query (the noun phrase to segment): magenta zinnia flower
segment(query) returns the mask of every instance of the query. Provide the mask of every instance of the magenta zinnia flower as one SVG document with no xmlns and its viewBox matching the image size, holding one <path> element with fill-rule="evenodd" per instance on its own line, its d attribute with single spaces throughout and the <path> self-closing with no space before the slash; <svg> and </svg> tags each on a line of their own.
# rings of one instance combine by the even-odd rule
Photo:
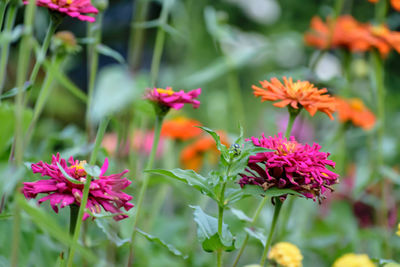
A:
<svg viewBox="0 0 400 267">
<path fill-rule="evenodd" d="M 303 145 L 295 141 L 294 136 L 288 140 L 280 135 L 266 138 L 263 133 L 261 138 L 259 139 L 252 136 L 251 140 L 255 146 L 263 147 L 275 151 L 259 153 L 249 158 L 248 168 L 246 168 L 246 173 L 241 174 L 241 178 L 239 183 L 242 187 L 247 184 L 256 185 L 260 186 L 265 190 L 274 187 L 294 190 L 309 198 L 321 200 L 321 196 L 328 188 L 332 190 L 330 186 L 338 182 L 338 175 L 327 169 L 327 166 L 335 167 L 335 163 L 327 159 L 329 153 L 320 152 L 320 146 L 315 143 L 311 146 L 307 144 Z"/>
<path fill-rule="evenodd" d="M 68 162 L 70 165 L 69 167 L 65 159 L 60 159 L 58 152 L 56 156 L 53 155 L 51 165 L 42 161 L 36 164 L 31 165 L 33 173 L 41 173 L 42 175 L 52 177 L 49 179 L 23 183 L 23 187 L 22 191 L 27 199 L 35 198 L 40 193 L 48 194 L 37 201 L 39 204 L 50 199 L 50 204 L 54 211 L 58 214 L 58 208 L 63 208 L 69 205 L 80 205 L 83 193 L 83 189 L 87 174 L 82 166 L 86 161 L 77 162 L 71 156 Z M 106 158 L 102 167 L 99 179 L 94 179 L 91 181 L 87 205 L 85 206 L 93 213 L 101 213 L 101 206 L 106 211 L 117 214 L 113 218 L 116 220 L 121 220 L 129 217 L 121 211 L 122 206 L 127 211 L 135 205 L 128 202 L 133 197 L 120 191 L 124 189 L 131 183 L 127 178 L 122 177 L 128 170 L 123 171 L 122 173 L 106 176 L 104 175 L 108 168 L 108 159 Z M 58 162 L 61 166 L 70 177 L 82 183 L 78 184 L 72 182 L 65 177 L 57 165 Z M 87 213 L 84 213 L 84 220 L 91 216 Z"/>
<path fill-rule="evenodd" d="M 156 88 L 148 90 L 147 94 L 145 98 L 163 107 L 176 109 L 177 110 L 181 109 L 185 104 L 192 104 L 193 108 L 198 108 L 201 102 L 195 99 L 201 94 L 201 88 L 190 91 L 186 93 L 182 90 L 177 92 L 173 91 L 171 87 L 167 87 L 166 89 Z"/>
<path fill-rule="evenodd" d="M 36 5 L 46 7 L 52 10 L 57 11 L 65 14 L 71 17 L 75 17 L 83 21 L 95 22 L 95 18 L 90 16 L 84 15 L 89 13 L 96 14 L 98 13 L 98 10 L 91 4 L 90 0 L 36 0 Z M 29 1 L 24 1 L 23 0 L 24 4 L 28 4 Z"/>
</svg>

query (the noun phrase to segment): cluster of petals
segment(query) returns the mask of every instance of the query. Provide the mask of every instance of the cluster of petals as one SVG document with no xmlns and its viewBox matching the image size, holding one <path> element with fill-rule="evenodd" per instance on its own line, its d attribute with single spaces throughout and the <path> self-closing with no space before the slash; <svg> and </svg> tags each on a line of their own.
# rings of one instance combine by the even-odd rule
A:
<svg viewBox="0 0 400 267">
<path fill-rule="evenodd" d="M 280 242 L 271 247 L 271 249 L 268 255 L 268 259 L 275 261 L 279 266 L 286 267 L 302 267 L 302 263 L 303 257 L 298 247 L 288 242 Z"/>
<path fill-rule="evenodd" d="M 361 254 L 347 253 L 349 254 L 345 254 L 339 258 L 333 263 L 332 267 L 376 267 L 376 266 L 370 259 L 367 254 Z"/>
<path fill-rule="evenodd" d="M 325 23 L 320 17 L 313 17 L 311 21 L 311 30 L 305 34 L 305 40 L 308 45 L 314 46 L 320 49 L 343 48 L 347 49 L 353 52 L 362 52 L 369 51 L 375 48 L 379 51 L 382 57 L 386 57 L 393 47 L 400 54 L 400 32 L 392 31 L 385 25 L 376 26 L 369 23 L 361 23 L 356 20 L 350 15 L 343 15 L 335 20 L 328 18 Z"/>
<path fill-rule="evenodd" d="M 274 77 L 270 82 L 266 80 L 260 82 L 261 88 L 254 85 L 252 86 L 254 95 L 257 97 L 261 97 L 261 101 L 280 101 L 273 104 L 274 106 L 283 108 L 284 107 L 289 106 L 295 109 L 304 108 L 309 112 L 313 117 L 318 110 L 326 114 L 333 120 L 332 114 L 335 110 L 335 99 L 328 94 L 327 94 L 327 89 L 317 89 L 314 85 L 307 81 L 301 81 L 293 82 L 292 78 L 283 77 L 283 83 L 278 79 Z"/>
<path fill-rule="evenodd" d="M 194 108 L 198 108 L 200 105 L 200 101 L 196 99 L 201 93 L 201 88 L 196 89 L 188 92 L 187 93 L 183 90 L 177 91 L 173 91 L 171 87 L 167 87 L 166 89 L 157 88 L 149 89 L 145 97 L 145 98 L 161 106 L 161 107 L 172 108 L 176 110 L 183 108 L 184 104 L 191 104 Z"/>
<path fill-rule="evenodd" d="M 400 11 L 400 0 L 390 0 L 390 3 L 393 9 L 397 10 L 395 11 Z M 373 3 L 377 3 L 381 0 L 368 0 L 369 2 Z"/>
<path fill-rule="evenodd" d="M 195 126 L 201 126 L 202 124 L 195 120 L 180 116 L 164 122 L 162 126 L 161 135 L 170 139 L 183 141 L 194 138 L 199 136 L 204 132 L 200 128 Z"/>
<path fill-rule="evenodd" d="M 37 0 L 36 3 L 39 6 L 47 7 L 48 9 L 56 11 L 78 19 L 83 21 L 94 22 L 95 18 L 86 14 L 97 14 L 98 10 L 91 4 L 90 0 Z M 30 1 L 25 0 L 23 4 L 28 4 Z"/>
<path fill-rule="evenodd" d="M 219 152 L 217 149 L 214 139 L 209 135 L 203 135 L 198 138 L 192 143 L 188 145 L 183 149 L 181 153 L 180 158 L 182 164 L 185 169 L 192 169 L 196 171 L 200 170 L 204 162 L 205 158 L 207 158 L 211 163 L 217 162 Z M 224 132 L 219 131 L 218 133 L 220 137 L 222 144 L 228 146 L 228 143 L 226 135 Z M 207 157 L 204 156 L 207 154 L 209 155 Z"/>
<path fill-rule="evenodd" d="M 376 118 L 374 114 L 364 105 L 363 101 L 357 98 L 347 99 L 339 97 L 335 97 L 337 104 L 337 111 L 339 116 L 339 120 L 343 123 L 350 122 L 356 126 L 363 128 L 365 130 L 369 130 L 373 128 L 376 122 Z"/>
<path fill-rule="evenodd" d="M 42 161 L 31 165 L 33 173 L 40 173 L 44 176 L 50 177 L 50 179 L 41 180 L 33 182 L 24 182 L 22 191 L 27 199 L 35 198 L 39 194 L 48 194 L 37 201 L 40 204 L 48 199 L 53 210 L 58 213 L 59 208 L 63 208 L 70 205 L 80 205 L 82 199 L 84 183 L 86 179 L 87 174 L 83 168 L 83 162 L 75 161 L 71 156 L 68 162 L 57 154 L 56 156 L 53 155 L 51 165 Z M 115 214 L 114 219 L 121 220 L 129 217 L 120 209 L 123 208 L 127 211 L 134 206 L 130 201 L 133 197 L 121 191 L 132 183 L 126 178 L 122 176 L 129 171 L 127 169 L 121 173 L 106 176 L 104 175 L 108 168 L 108 160 L 107 158 L 101 168 L 99 179 L 93 179 L 90 184 L 88 199 L 86 208 L 90 210 L 93 214 L 101 212 L 101 207 L 106 211 Z M 75 179 L 81 183 L 73 183 L 65 177 L 62 171 L 58 166 L 57 162 L 71 178 Z M 87 219 L 90 215 L 85 212 L 83 219 Z"/>
<path fill-rule="evenodd" d="M 328 159 L 329 153 L 319 151 L 321 147 L 315 143 L 311 146 L 307 144 L 305 145 L 296 142 L 293 136 L 288 140 L 280 135 L 266 138 L 263 133 L 261 139 L 253 137 L 250 139 L 255 146 L 264 147 L 273 151 L 259 153 L 253 156 L 250 156 L 247 168 L 241 176 L 239 183 L 242 187 L 247 184 L 260 186 L 265 190 L 271 188 L 290 189 L 298 192 L 308 198 L 316 199 L 320 200 L 326 189 L 331 189 L 330 186 L 338 182 L 338 175 L 326 168 L 327 166 L 334 167 L 335 163 Z"/>
</svg>

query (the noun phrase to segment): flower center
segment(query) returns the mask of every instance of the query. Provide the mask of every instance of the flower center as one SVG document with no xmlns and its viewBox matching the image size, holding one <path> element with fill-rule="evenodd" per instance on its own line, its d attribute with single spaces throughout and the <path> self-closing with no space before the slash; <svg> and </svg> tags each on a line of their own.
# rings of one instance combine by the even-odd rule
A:
<svg viewBox="0 0 400 267">
<path fill-rule="evenodd" d="M 309 91 L 310 88 L 312 88 L 311 84 L 307 83 L 309 82 L 302 81 L 298 81 L 298 82 L 293 83 L 289 86 L 287 87 L 287 91 L 290 96 L 296 98 L 299 94 L 301 92 Z"/>
<path fill-rule="evenodd" d="M 72 4 L 73 0 L 64 0 L 66 1 L 62 0 L 51 0 L 52 2 L 52 3 L 62 6 L 68 6 Z"/>
<path fill-rule="evenodd" d="M 354 98 L 350 100 L 350 104 L 351 108 L 357 111 L 363 111 L 365 108 L 363 103 L 360 99 L 356 98 Z"/>
<path fill-rule="evenodd" d="M 87 163 L 84 159 L 83 161 L 80 161 L 79 164 L 73 165 L 70 167 L 71 169 L 75 168 L 75 175 L 79 177 L 83 177 L 87 175 L 86 171 L 85 171 L 83 166 Z"/>
<path fill-rule="evenodd" d="M 168 95 L 172 95 L 174 92 L 171 87 L 167 87 L 166 89 L 158 88 L 156 89 L 158 93 L 162 94 L 163 93 Z"/>
<path fill-rule="evenodd" d="M 298 143 L 293 141 L 286 141 L 281 144 L 276 148 L 276 152 L 275 153 L 279 155 L 285 156 L 289 154 L 294 153 L 297 149 Z"/>
</svg>

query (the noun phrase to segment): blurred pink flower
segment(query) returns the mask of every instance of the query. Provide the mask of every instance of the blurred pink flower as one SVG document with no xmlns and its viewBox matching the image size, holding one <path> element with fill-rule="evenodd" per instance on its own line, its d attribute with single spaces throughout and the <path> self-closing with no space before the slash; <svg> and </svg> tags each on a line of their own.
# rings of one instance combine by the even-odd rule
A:
<svg viewBox="0 0 400 267">
<path fill-rule="evenodd" d="M 71 17 L 78 18 L 79 20 L 93 22 L 95 21 L 95 18 L 90 16 L 84 15 L 89 13 L 96 14 L 98 13 L 98 10 L 91 4 L 90 0 L 36 0 L 36 5 L 46 7 L 52 10 L 57 11 L 61 13 L 65 14 Z M 30 1 L 25 0 L 23 4 L 28 4 Z"/>
<path fill-rule="evenodd" d="M 82 166 L 87 162 L 83 161 L 79 162 L 71 157 L 68 161 L 69 165 L 65 159 L 60 159 L 58 152 L 56 156 L 53 155 L 51 165 L 42 161 L 36 164 L 31 165 L 33 173 L 41 173 L 42 175 L 52 177 L 49 179 L 23 183 L 23 187 L 22 191 L 27 199 L 31 199 L 42 193 L 48 194 L 37 201 L 39 204 L 50 199 L 50 204 L 54 211 L 58 214 L 58 208 L 63 208 L 69 205 L 80 205 L 83 193 L 83 189 L 87 174 Z M 123 214 L 121 208 L 128 210 L 135 206 L 129 202 L 133 197 L 122 192 L 131 182 L 126 178 L 121 178 L 128 170 L 123 171 L 122 173 L 106 176 L 104 175 L 108 168 L 108 159 L 106 158 L 101 168 L 99 179 L 93 179 L 90 184 L 88 200 L 86 207 L 93 213 L 101 213 L 101 206 L 106 211 L 116 214 L 113 218 L 118 221 L 129 217 L 125 214 Z M 70 177 L 81 183 L 73 183 L 64 176 L 57 164 L 58 163 Z M 87 219 L 90 215 L 85 212 L 83 219 Z"/>
<path fill-rule="evenodd" d="M 294 190 L 309 198 L 321 200 L 321 196 L 327 189 L 331 189 L 330 186 L 338 182 L 338 174 L 328 170 L 326 166 L 334 167 L 335 163 L 328 159 L 329 153 L 320 152 L 320 146 L 315 143 L 311 146 L 307 144 L 303 145 L 297 142 L 293 136 L 288 141 L 280 132 L 277 136 L 266 138 L 263 133 L 260 139 L 254 137 L 250 138 L 254 145 L 274 150 L 270 152 L 263 152 L 249 157 L 248 167 L 242 175 L 239 184 L 242 186 L 248 184 L 261 186 L 265 190 L 274 187 Z"/>
<path fill-rule="evenodd" d="M 138 130 L 137 129 L 134 133 L 133 137 L 132 148 L 139 152 L 144 152 L 144 154 L 149 155 L 151 151 L 153 143 L 154 135 L 154 131 L 149 131 L 145 132 Z M 163 154 L 165 138 L 162 136 L 160 136 L 159 142 L 157 147 L 156 156 L 159 157 Z"/>
<path fill-rule="evenodd" d="M 292 128 L 291 135 L 295 137 L 295 139 L 299 141 L 300 142 L 309 142 L 313 140 L 315 140 L 314 137 L 314 129 L 311 123 L 302 117 L 298 116 L 295 121 Z M 289 114 L 284 114 L 286 115 L 278 115 L 277 122 L 277 126 L 278 132 L 285 132 L 288 124 Z"/>
<path fill-rule="evenodd" d="M 186 93 L 182 90 L 177 92 L 173 91 L 171 87 L 167 87 L 166 89 L 157 88 L 149 89 L 145 97 L 146 98 L 153 102 L 158 104 L 164 108 L 172 108 L 178 110 L 182 108 L 186 104 L 192 104 L 193 108 L 198 108 L 201 102 L 195 99 L 201 94 L 201 88 L 190 91 Z"/>
</svg>

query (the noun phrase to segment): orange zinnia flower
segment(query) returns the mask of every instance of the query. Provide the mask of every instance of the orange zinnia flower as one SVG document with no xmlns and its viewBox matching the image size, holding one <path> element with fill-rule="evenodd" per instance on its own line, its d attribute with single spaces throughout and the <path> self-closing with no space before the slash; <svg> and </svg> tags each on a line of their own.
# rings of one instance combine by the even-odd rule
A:
<svg viewBox="0 0 400 267">
<path fill-rule="evenodd" d="M 400 11 L 400 0 L 391 0 L 390 2 L 393 9 L 397 10 L 395 11 Z M 378 0 L 367 0 L 372 3 L 376 3 L 380 1 Z"/>
<path fill-rule="evenodd" d="M 363 52 L 371 50 L 374 48 L 378 49 L 381 55 L 385 58 L 392 48 L 393 48 L 400 53 L 400 32 L 391 31 L 386 25 L 375 26 L 368 23 L 363 24 L 358 22 L 352 17 L 347 15 L 338 18 L 335 22 L 328 18 L 326 24 L 318 17 L 314 17 L 311 22 L 311 31 L 305 34 L 305 40 L 308 45 L 314 46 L 320 49 L 328 49 L 342 47 L 354 52 Z"/>
<path fill-rule="evenodd" d="M 204 136 L 199 137 L 195 142 L 189 145 L 182 150 L 180 157 L 181 162 L 185 169 L 192 169 L 198 172 L 203 164 L 206 153 L 208 153 L 210 157 L 209 158 L 210 162 L 216 162 L 219 154 L 214 140 L 211 136 L 207 135 L 202 135 Z M 219 136 L 220 134 L 221 141 L 224 145 L 228 146 L 227 138 L 225 132 L 218 132 Z"/>
<path fill-rule="evenodd" d="M 313 117 L 318 110 L 325 113 L 333 120 L 332 114 L 335 110 L 335 100 L 330 95 L 326 94 L 327 89 L 317 89 L 314 85 L 307 81 L 301 81 L 293 82 L 292 78 L 283 77 L 284 85 L 276 78 L 272 78 L 270 83 L 265 80 L 260 82 L 262 88 L 253 85 L 254 94 L 257 98 L 260 96 L 262 101 L 276 101 L 280 100 L 279 102 L 272 104 L 277 107 L 284 107 L 290 105 L 292 108 L 297 109 L 304 107 Z"/>
<path fill-rule="evenodd" d="M 337 106 L 337 110 L 339 115 L 339 120 L 344 123 L 350 121 L 356 126 L 360 127 L 366 130 L 372 129 L 374 127 L 376 120 L 375 116 L 369 109 L 365 107 L 364 103 L 360 99 L 356 98 L 347 99 L 336 97 Z"/>
<path fill-rule="evenodd" d="M 161 135 L 168 137 L 172 139 L 180 140 L 184 141 L 198 136 L 202 134 L 203 131 L 199 128 L 194 126 L 201 126 L 201 123 L 195 120 L 186 118 L 184 117 L 177 117 L 175 118 L 167 121 L 163 123 L 162 129 L 161 131 Z"/>
</svg>

